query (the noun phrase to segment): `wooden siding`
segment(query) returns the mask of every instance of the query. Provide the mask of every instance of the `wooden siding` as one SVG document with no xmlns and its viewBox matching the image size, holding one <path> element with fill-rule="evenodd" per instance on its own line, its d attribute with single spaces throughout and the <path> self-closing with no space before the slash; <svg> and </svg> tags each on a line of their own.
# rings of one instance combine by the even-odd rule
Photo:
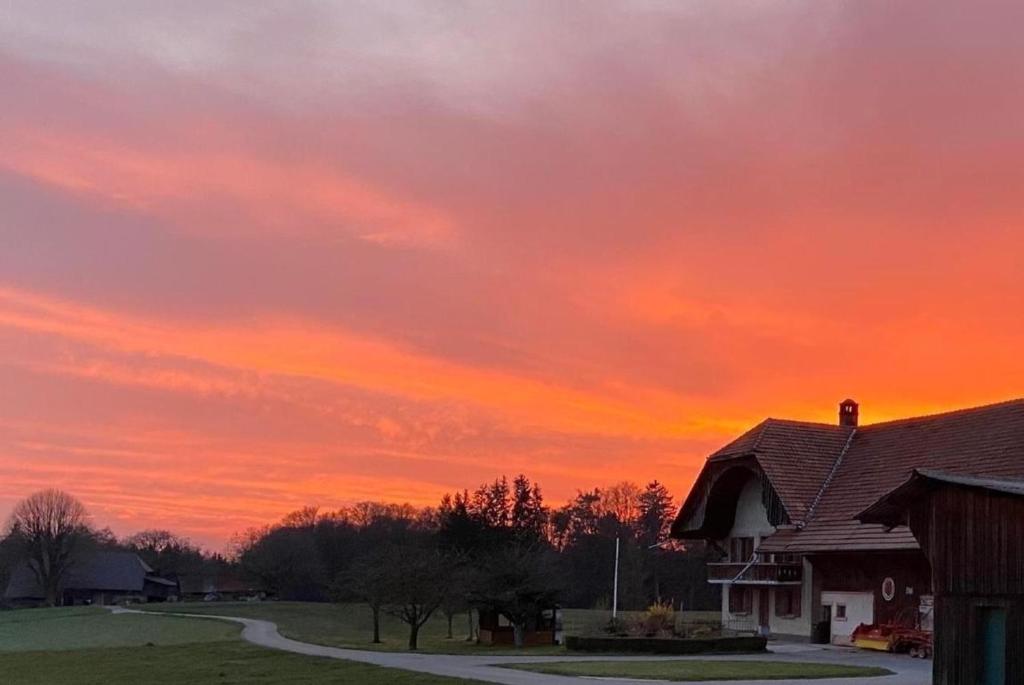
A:
<svg viewBox="0 0 1024 685">
<path fill-rule="evenodd" d="M 965 685 L 977 682 L 981 671 L 981 646 L 975 638 L 982 631 L 979 622 L 980 610 L 985 607 L 1002 607 L 1007 609 L 1007 646 L 1006 685 L 1024 683 L 1024 651 L 1019 647 L 1024 644 L 1024 597 L 984 597 L 952 595 L 936 597 L 936 617 L 934 639 L 933 685 Z"/>
<path fill-rule="evenodd" d="M 965 488 L 946 487 L 937 490 L 910 511 L 911 527 L 932 563 L 938 594 L 976 594 L 989 595 L 1024 594 L 1024 498 Z"/>
<path fill-rule="evenodd" d="M 1024 683 L 1024 612 L 1024 499 L 978 489 L 942 487 L 925 496 L 910 509 L 910 524 L 932 563 L 936 596 L 934 685 L 961 685 L 978 681 L 980 670 L 979 610 L 985 607 L 1004 607 L 1007 611 L 1007 683 Z"/>
<path fill-rule="evenodd" d="M 820 584 L 820 591 L 853 592 L 872 592 L 874 596 L 874 617 L 876 623 L 890 623 L 913 624 L 916 620 L 921 595 L 932 595 L 931 571 L 927 560 L 920 551 L 868 554 L 827 554 L 810 556 L 815 578 Z M 887 601 L 882 597 L 881 586 L 886 577 L 893 577 L 896 587 L 895 597 Z M 909 588 L 913 594 L 907 594 Z"/>
</svg>

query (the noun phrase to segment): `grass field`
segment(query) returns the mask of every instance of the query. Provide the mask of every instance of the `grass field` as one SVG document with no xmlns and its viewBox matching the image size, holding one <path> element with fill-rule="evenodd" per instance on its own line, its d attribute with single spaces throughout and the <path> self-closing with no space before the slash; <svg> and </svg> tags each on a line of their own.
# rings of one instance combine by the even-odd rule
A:
<svg viewBox="0 0 1024 685">
<path fill-rule="evenodd" d="M 359 604 L 306 603 L 302 602 L 212 602 L 206 603 L 155 604 L 139 607 L 149 611 L 154 611 L 233 616 L 269 620 L 277 624 L 280 633 L 289 638 L 322 645 L 389 651 L 403 651 L 407 649 L 408 626 L 397 619 L 385 615 L 382 620 L 382 644 L 372 645 L 372 614 L 367 606 Z M 457 616 L 453 625 L 454 639 L 446 639 L 447 624 L 442 615 L 436 614 L 421 630 L 419 636 L 419 650 L 425 652 L 455 654 L 506 654 L 516 651 L 511 647 L 488 647 L 465 641 L 468 631 L 466 615 Z M 565 654 L 564 648 L 558 646 L 529 648 L 529 654 Z"/>
<path fill-rule="evenodd" d="M 372 645 L 372 615 L 367 605 L 294 602 L 199 602 L 201 603 L 156 604 L 139 607 L 146 610 L 235 616 L 268 620 L 276 623 L 282 635 L 295 639 L 323 645 L 387 651 L 402 651 L 407 649 L 408 627 L 397 619 L 385 615 L 382 620 L 382 644 Z M 467 642 L 467 618 L 464 614 L 456 617 L 453 623 L 453 639 L 446 639 L 447 624 L 443 616 L 437 614 L 420 630 L 419 649 L 424 652 L 455 654 L 509 654 L 518 651 L 511 647 L 493 647 Z M 583 634 L 597 631 L 611 619 L 611 611 L 566 609 L 562 612 L 565 634 Z M 527 650 L 530 655 L 557 655 L 567 653 L 561 646 L 531 647 Z M 718 613 L 692 612 L 685 617 L 694 621 L 718 620 Z M 639 616 L 641 612 L 619 612 L 624 616 L 632 614 Z"/>
<path fill-rule="evenodd" d="M 0 652 L 35 650 L 70 650 L 97 647 L 130 647 L 150 644 L 163 646 L 234 639 L 240 634 L 240 626 L 218 621 L 187 619 L 131 614 L 114 616 L 104 609 L 89 607 L 36 609 L 0 612 Z"/>
<path fill-rule="evenodd" d="M 593 677 L 616 677 L 676 681 L 696 681 L 752 679 L 766 680 L 779 679 L 806 679 L 883 676 L 892 674 L 889 670 L 878 668 L 813 663 L 745 661 L 628 661 L 610 662 L 588 661 L 508 665 L 507 668 L 548 674 Z"/>
<path fill-rule="evenodd" d="M 194 684 L 306 684 L 333 683 L 357 685 L 475 685 L 470 681 L 415 673 L 338 660 L 298 655 L 251 646 L 239 638 L 240 626 L 213 620 L 123 614 L 118 616 L 98 608 L 61 608 L 0 612 L 0 681 L 5 685 L 59 683 L 63 685 Z"/>
<path fill-rule="evenodd" d="M 351 685 L 483 685 L 472 681 L 435 676 L 344 661 L 298 655 L 260 648 L 237 640 L 172 646 L 94 649 L 68 651 L 3 653 L 0 658 L 0 681 L 7 685 L 37 685 L 44 683 L 67 685 L 177 685 L 181 684 L 256 685 L 340 684 Z"/>
</svg>

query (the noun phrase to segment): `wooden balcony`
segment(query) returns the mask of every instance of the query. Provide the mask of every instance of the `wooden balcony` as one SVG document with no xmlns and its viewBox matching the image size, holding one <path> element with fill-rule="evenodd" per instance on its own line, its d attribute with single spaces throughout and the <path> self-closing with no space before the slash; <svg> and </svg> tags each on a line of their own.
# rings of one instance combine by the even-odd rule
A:
<svg viewBox="0 0 1024 685">
<path fill-rule="evenodd" d="M 778 563 L 758 562 L 749 566 L 744 562 L 720 562 L 708 564 L 708 582 L 716 584 L 757 585 L 800 585 L 802 581 L 802 563 Z"/>
</svg>

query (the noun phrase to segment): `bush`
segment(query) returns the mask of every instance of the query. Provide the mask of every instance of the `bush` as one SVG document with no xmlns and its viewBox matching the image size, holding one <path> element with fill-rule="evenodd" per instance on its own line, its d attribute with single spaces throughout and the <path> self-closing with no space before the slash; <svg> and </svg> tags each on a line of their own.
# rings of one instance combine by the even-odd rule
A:
<svg viewBox="0 0 1024 685">
<path fill-rule="evenodd" d="M 611 651 L 685 655 L 695 654 L 749 653 L 766 651 L 766 638 L 758 636 L 739 636 L 683 639 L 677 638 L 616 637 L 598 637 L 566 636 L 566 645 L 569 650 L 593 652 Z"/>
<path fill-rule="evenodd" d="M 675 613 L 670 603 L 660 603 L 656 602 L 647 609 L 643 622 L 643 634 L 648 637 L 663 636 L 671 636 L 673 632 Z"/>
</svg>

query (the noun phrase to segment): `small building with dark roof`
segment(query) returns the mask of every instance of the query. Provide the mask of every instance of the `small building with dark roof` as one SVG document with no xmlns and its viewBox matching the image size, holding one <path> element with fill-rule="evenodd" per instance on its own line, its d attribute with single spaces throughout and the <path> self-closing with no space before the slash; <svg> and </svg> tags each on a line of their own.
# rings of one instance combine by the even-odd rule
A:
<svg viewBox="0 0 1024 685">
<path fill-rule="evenodd" d="M 94 551 L 72 563 L 61 584 L 61 605 L 87 604 L 106 605 L 128 602 L 141 602 L 164 601 L 179 594 L 177 582 L 159 577 L 136 553 L 120 551 Z M 7 603 L 16 606 L 38 606 L 44 601 L 45 594 L 28 562 L 14 568 L 3 598 Z"/>
<path fill-rule="evenodd" d="M 1024 480 L 956 475 L 942 471 L 918 469 L 911 477 L 858 515 L 858 520 L 891 528 L 904 525 L 912 531 L 930 563 L 935 597 L 934 685 L 1024 683 L 1024 595 Z"/>
<path fill-rule="evenodd" d="M 858 624 L 889 623 L 931 629 L 933 604 L 932 567 L 911 527 L 857 519 L 862 511 L 908 480 L 917 468 L 961 476 L 1002 479 L 1024 479 L 1024 400 L 875 424 L 859 425 L 859 407 L 850 399 L 840 405 L 836 424 L 767 419 L 709 456 L 672 526 L 673 538 L 705 540 L 722 558 L 708 565 L 708 581 L 723 586 L 722 619 L 725 628 L 806 638 L 818 635 L 837 643 L 849 643 Z"/>
</svg>

